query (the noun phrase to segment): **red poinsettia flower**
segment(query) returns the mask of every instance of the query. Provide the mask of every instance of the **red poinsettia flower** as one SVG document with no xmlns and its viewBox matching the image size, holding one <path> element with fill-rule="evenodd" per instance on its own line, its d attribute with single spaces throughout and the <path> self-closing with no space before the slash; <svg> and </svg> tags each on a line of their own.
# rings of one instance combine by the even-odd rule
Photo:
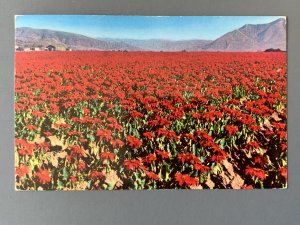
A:
<svg viewBox="0 0 300 225">
<path fill-rule="evenodd" d="M 25 165 L 21 165 L 18 167 L 16 167 L 16 175 L 21 178 L 22 177 L 29 173 L 29 166 Z"/>
<path fill-rule="evenodd" d="M 156 154 L 158 155 L 163 159 L 169 159 L 170 157 L 170 153 L 168 152 L 157 149 L 156 151 L 155 149 Z"/>
<path fill-rule="evenodd" d="M 37 117 L 44 117 L 45 115 L 45 113 L 35 110 L 34 112 L 33 110 L 32 114 L 31 112 L 32 116 Z"/>
<path fill-rule="evenodd" d="M 91 171 L 90 175 L 91 179 L 96 180 L 97 180 L 101 179 L 105 177 L 104 173 L 99 171 L 93 171 L 95 170 Z"/>
<path fill-rule="evenodd" d="M 86 169 L 86 163 L 83 161 L 82 161 L 78 163 L 77 167 L 78 171 L 81 171 Z"/>
<path fill-rule="evenodd" d="M 198 185 L 199 181 L 199 179 L 198 178 L 194 178 L 190 176 L 187 174 L 176 173 L 175 176 L 175 180 L 178 182 L 179 186 L 183 186 L 184 184 L 188 187 L 192 186 L 193 185 Z"/>
<path fill-rule="evenodd" d="M 96 136 L 98 136 L 100 140 L 106 139 L 108 141 L 112 139 L 112 134 L 110 130 L 106 130 L 105 129 L 101 130 L 97 130 L 97 132 Z"/>
<path fill-rule="evenodd" d="M 150 163 L 151 163 L 157 160 L 157 158 L 154 154 L 150 153 L 143 159 L 143 162 Z"/>
<path fill-rule="evenodd" d="M 225 128 L 227 132 L 228 132 L 230 136 L 232 136 L 238 131 L 238 127 L 236 126 L 226 125 Z"/>
<path fill-rule="evenodd" d="M 248 166 L 247 165 L 245 172 L 246 175 L 250 175 L 252 177 L 256 177 L 262 180 L 265 180 L 266 178 L 266 173 L 263 169 L 257 168 L 252 168 Z"/>
<path fill-rule="evenodd" d="M 112 162 L 115 158 L 115 154 L 111 152 L 102 152 L 101 155 L 102 158 L 105 159 L 110 159 Z"/>
<path fill-rule="evenodd" d="M 205 173 L 209 171 L 210 171 L 210 167 L 206 166 L 207 165 L 198 164 L 194 164 L 194 166 L 195 170 L 199 170 L 201 173 Z"/>
<path fill-rule="evenodd" d="M 161 179 L 160 178 L 159 175 L 158 175 L 153 172 L 145 171 L 145 173 L 149 178 L 157 181 Z"/>
<path fill-rule="evenodd" d="M 74 183 L 78 180 L 77 179 L 75 176 L 71 175 L 70 177 L 70 181 L 73 183 Z"/>
<path fill-rule="evenodd" d="M 49 171 L 45 169 L 39 169 L 39 170 L 36 174 L 35 172 L 35 176 L 40 180 L 38 181 L 42 184 L 45 184 L 51 182 L 51 176 Z"/>
<path fill-rule="evenodd" d="M 142 146 L 142 142 L 137 138 L 133 136 L 127 136 L 127 139 L 129 143 L 129 146 L 132 148 L 140 148 Z"/>
<path fill-rule="evenodd" d="M 287 166 L 285 166 L 281 168 L 280 167 L 279 171 L 281 175 L 282 176 L 286 179 L 284 180 L 287 180 Z"/>
<path fill-rule="evenodd" d="M 155 134 L 151 132 L 144 132 L 143 135 L 144 136 L 149 140 L 155 137 Z"/>
<path fill-rule="evenodd" d="M 253 189 L 255 188 L 251 185 L 245 185 L 241 186 L 241 189 Z"/>
<path fill-rule="evenodd" d="M 124 162 L 124 166 L 129 170 L 134 170 L 138 168 L 142 168 L 147 169 L 142 165 L 141 161 L 137 160 L 138 159 L 134 159 L 132 160 L 125 160 Z"/>
<path fill-rule="evenodd" d="M 134 118 L 142 118 L 143 116 L 143 114 L 135 110 L 133 110 L 130 112 L 130 116 Z"/>
<path fill-rule="evenodd" d="M 219 163 L 226 159 L 227 154 L 226 153 L 225 151 L 221 150 L 215 150 L 212 157 L 211 156 L 211 161 L 214 162 L 219 162 Z"/>
</svg>

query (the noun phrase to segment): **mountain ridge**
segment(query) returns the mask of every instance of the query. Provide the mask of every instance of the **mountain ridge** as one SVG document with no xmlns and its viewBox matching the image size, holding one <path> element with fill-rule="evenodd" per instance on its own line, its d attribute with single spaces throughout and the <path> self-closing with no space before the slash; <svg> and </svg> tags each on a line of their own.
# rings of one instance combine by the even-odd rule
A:
<svg viewBox="0 0 300 225">
<path fill-rule="evenodd" d="M 124 50 L 137 51 L 141 50 L 141 49 L 125 44 L 120 45 L 120 43 L 110 43 L 95 39 L 84 35 L 68 32 L 51 30 L 47 29 L 39 29 L 33 28 L 23 27 L 21 28 L 16 28 L 16 45 L 23 47 L 36 47 L 41 46 L 45 47 L 49 45 L 53 45 L 59 48 L 68 48 L 66 47 L 72 48 L 75 50 L 113 50 L 117 49 Z"/>
<path fill-rule="evenodd" d="M 26 27 L 16 28 L 15 42 L 16 46 L 25 47 L 45 47 L 48 45 L 55 45 L 59 51 L 67 48 L 71 48 L 74 50 L 91 50 L 114 51 L 168 51 L 172 52 L 181 51 L 226 51 L 230 52 L 235 51 L 263 51 L 271 48 L 286 51 L 286 20 L 281 18 L 269 23 L 263 24 L 247 24 L 235 30 L 228 32 L 214 40 L 204 40 L 198 39 L 184 40 L 152 39 L 98 38 L 94 38 L 79 34 L 68 32 L 45 29 L 41 29 Z"/>
<path fill-rule="evenodd" d="M 263 51 L 270 48 L 278 48 L 286 52 L 286 20 L 281 18 L 266 24 L 246 24 L 238 29 L 232 31 L 225 34 L 208 44 L 209 45 L 204 46 L 203 50 L 210 51 Z"/>
</svg>

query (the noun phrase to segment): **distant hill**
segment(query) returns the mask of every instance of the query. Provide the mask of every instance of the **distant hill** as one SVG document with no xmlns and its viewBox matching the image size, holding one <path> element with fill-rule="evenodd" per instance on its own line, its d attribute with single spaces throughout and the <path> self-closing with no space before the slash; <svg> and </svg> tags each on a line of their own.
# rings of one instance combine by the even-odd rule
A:
<svg viewBox="0 0 300 225">
<path fill-rule="evenodd" d="M 187 40 L 177 41 L 158 39 L 141 40 L 129 39 L 96 38 L 93 38 L 78 34 L 66 32 L 50 30 L 46 29 L 37 29 L 25 27 L 21 28 L 16 28 L 16 45 L 22 47 L 30 47 L 28 48 L 37 47 L 45 47 L 49 45 L 53 45 L 60 49 L 64 49 L 69 47 L 75 50 L 116 50 L 139 51 L 200 51 L 202 47 L 206 44 L 212 42 L 208 40 Z"/>
<path fill-rule="evenodd" d="M 132 46 L 122 42 L 111 42 L 99 40 L 82 35 L 66 32 L 58 31 L 43 29 L 36 29 L 25 27 L 22 28 L 16 28 L 16 45 L 23 47 L 41 47 L 39 46 L 45 47 L 49 45 L 53 45 L 58 48 L 63 48 L 70 47 L 75 50 L 119 50 L 138 51 L 142 49 Z"/>
<path fill-rule="evenodd" d="M 98 38 L 98 40 L 109 41 L 126 43 L 127 44 L 137 47 L 146 51 L 165 51 L 169 52 L 184 51 L 201 51 L 202 47 L 211 42 L 211 40 L 201 40 L 197 39 L 193 40 L 182 40 L 178 41 L 163 39 L 148 39 L 144 40 L 130 39 L 120 39 L 102 38 Z"/>
<path fill-rule="evenodd" d="M 274 49 L 278 48 L 281 50 L 286 51 L 286 23 L 285 19 L 278 19 L 278 20 L 265 24 L 261 24 L 255 25 L 247 24 L 242 27 L 238 29 L 225 34 L 219 38 L 210 43 L 203 47 L 203 50 L 208 51 L 263 51 L 267 49 L 274 48 Z"/>
<path fill-rule="evenodd" d="M 264 51 L 267 49 L 279 49 L 282 51 L 286 51 L 286 23 L 285 19 L 279 19 L 270 23 L 264 24 L 247 24 L 236 30 L 229 32 L 214 40 L 182 40 L 178 41 L 159 39 L 140 40 L 132 39 L 95 38 L 88 37 L 83 35 L 66 32 L 43 29 L 37 29 L 25 27 L 21 28 L 16 28 L 16 45 L 22 47 L 45 47 L 49 45 L 53 45 L 57 47 L 57 49 L 64 49 L 68 47 L 72 48 L 74 50 L 105 50 L 109 51 L 113 50 L 142 51 L 169 51 L 173 52 L 178 51 L 239 51 L 243 52 L 248 51 Z"/>
</svg>

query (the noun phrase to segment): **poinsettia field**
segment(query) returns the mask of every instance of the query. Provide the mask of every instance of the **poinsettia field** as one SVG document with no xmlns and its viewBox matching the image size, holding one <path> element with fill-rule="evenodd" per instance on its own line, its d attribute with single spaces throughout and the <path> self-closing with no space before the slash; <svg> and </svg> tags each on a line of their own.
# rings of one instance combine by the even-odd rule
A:
<svg viewBox="0 0 300 225">
<path fill-rule="evenodd" d="M 124 189 L 207 189 L 228 188 L 241 189 L 264 188 L 285 188 L 287 184 L 287 75 L 286 52 L 254 53 L 194 53 L 182 52 L 178 53 L 132 52 L 16 52 L 15 88 L 15 146 L 16 190 L 101 190 Z"/>
</svg>

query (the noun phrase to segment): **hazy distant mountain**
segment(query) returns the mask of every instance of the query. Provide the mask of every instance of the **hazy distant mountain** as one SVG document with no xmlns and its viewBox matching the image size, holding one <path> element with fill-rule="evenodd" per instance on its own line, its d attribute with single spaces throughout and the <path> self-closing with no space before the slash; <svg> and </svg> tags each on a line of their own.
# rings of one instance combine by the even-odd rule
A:
<svg viewBox="0 0 300 225">
<path fill-rule="evenodd" d="M 24 27 L 20 28 L 16 28 L 16 45 L 23 47 L 45 47 L 49 45 L 53 45 L 60 49 L 64 49 L 69 47 L 75 50 L 116 50 L 139 51 L 200 51 L 203 46 L 211 42 L 207 40 L 189 40 L 175 41 L 159 39 L 140 40 L 130 39 L 123 39 L 101 38 L 93 38 L 78 34 L 66 32 L 50 30 L 46 29 L 39 29 Z"/>
<path fill-rule="evenodd" d="M 270 48 L 278 48 L 285 51 L 286 49 L 286 23 L 285 19 L 279 19 L 270 23 L 264 24 L 252 25 L 248 24 L 238 29 L 225 34 L 219 38 L 208 44 L 201 48 L 206 51 L 263 51 Z"/>
<path fill-rule="evenodd" d="M 62 49 L 68 47 L 70 47 L 75 50 L 116 50 L 139 51 L 222 51 L 263 51 L 267 49 L 275 49 L 286 50 L 286 23 L 285 19 L 279 19 L 270 23 L 253 25 L 247 24 L 236 30 L 227 33 L 213 41 L 207 40 L 186 40 L 176 41 L 160 39 L 139 40 L 133 39 L 94 38 L 88 37 L 83 35 L 59 31 L 56 31 L 44 29 L 36 29 L 24 27 L 16 29 L 16 45 L 23 47 L 45 47 L 50 44 Z"/>
<path fill-rule="evenodd" d="M 182 40 L 178 41 L 162 39 L 148 39 L 144 40 L 130 39 L 121 39 L 101 38 L 97 38 L 100 40 L 106 41 L 121 42 L 134 46 L 135 46 L 146 51 L 166 51 L 170 52 L 179 51 L 200 51 L 205 45 L 210 43 L 212 41 L 210 40 Z"/>
<path fill-rule="evenodd" d="M 75 50 L 120 50 L 137 51 L 142 49 L 120 42 L 111 42 L 99 40 L 82 35 L 66 32 L 58 31 L 43 29 L 36 29 L 25 27 L 21 28 L 16 28 L 16 45 L 23 47 L 36 47 L 41 46 L 45 47 L 51 44 L 59 48 L 63 48 L 70 47 Z"/>
</svg>

